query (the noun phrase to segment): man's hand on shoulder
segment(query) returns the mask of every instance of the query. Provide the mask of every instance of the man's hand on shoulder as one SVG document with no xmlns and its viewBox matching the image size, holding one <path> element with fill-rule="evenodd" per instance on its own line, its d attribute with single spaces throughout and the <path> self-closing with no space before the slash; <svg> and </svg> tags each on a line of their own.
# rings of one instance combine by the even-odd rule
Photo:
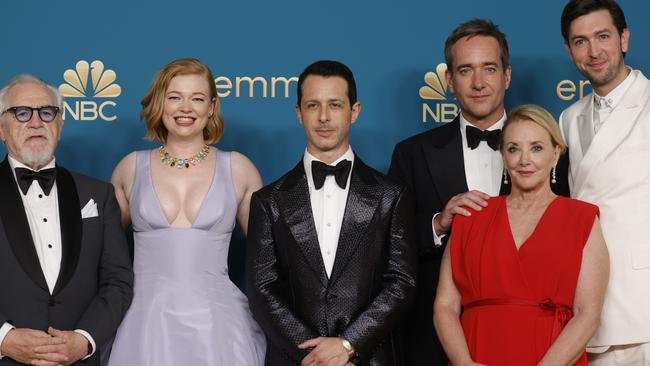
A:
<svg viewBox="0 0 650 366">
<path fill-rule="evenodd" d="M 464 206 L 479 211 L 484 207 L 487 207 L 487 200 L 491 197 L 482 191 L 473 190 L 468 192 L 462 193 L 452 197 L 447 203 L 442 212 L 433 219 L 433 227 L 437 235 L 441 235 L 450 231 L 454 216 L 458 214 L 465 216 L 470 216 L 471 214 Z"/>
<path fill-rule="evenodd" d="M 341 338 L 335 337 L 320 337 L 308 340 L 299 345 L 298 348 L 303 349 L 313 348 L 309 354 L 302 360 L 301 366 L 314 366 L 318 365 L 335 366 L 354 366 L 349 360 L 348 352 L 344 347 Z"/>
<path fill-rule="evenodd" d="M 65 340 L 53 337 L 49 334 L 43 331 L 25 328 L 16 328 L 9 331 L 0 346 L 2 355 L 10 358 L 20 363 L 33 365 L 48 366 L 52 366 L 67 362 L 67 356 L 55 352 L 47 355 L 46 359 L 42 353 L 37 352 L 37 349 L 44 347 L 56 347 L 62 344 Z"/>
</svg>

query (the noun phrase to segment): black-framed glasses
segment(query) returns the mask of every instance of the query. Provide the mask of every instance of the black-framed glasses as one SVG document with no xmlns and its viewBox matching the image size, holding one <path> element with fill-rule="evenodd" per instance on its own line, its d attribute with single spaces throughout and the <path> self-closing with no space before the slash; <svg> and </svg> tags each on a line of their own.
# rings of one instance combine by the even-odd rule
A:
<svg viewBox="0 0 650 366">
<path fill-rule="evenodd" d="M 40 118 L 43 122 L 52 122 L 56 117 L 59 112 L 60 108 L 56 106 L 28 107 L 30 106 L 17 106 L 6 109 L 3 113 L 11 112 L 15 116 L 16 120 L 22 123 L 25 123 L 30 121 L 33 115 L 33 111 L 37 111 Z"/>
</svg>

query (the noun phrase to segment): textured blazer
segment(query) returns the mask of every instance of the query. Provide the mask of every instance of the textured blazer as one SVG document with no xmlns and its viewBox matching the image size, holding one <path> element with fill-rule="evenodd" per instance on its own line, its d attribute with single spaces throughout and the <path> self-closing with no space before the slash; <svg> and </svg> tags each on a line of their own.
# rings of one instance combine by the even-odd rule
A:
<svg viewBox="0 0 650 366">
<path fill-rule="evenodd" d="M 411 212 L 416 224 L 415 230 L 419 257 L 418 288 L 416 302 L 413 310 L 404 325 L 403 335 L 408 365 L 441 364 L 446 363 L 446 357 L 433 329 L 433 303 L 438 283 L 439 271 L 444 246 L 435 247 L 431 221 L 434 214 L 442 211 L 447 203 L 453 196 L 468 191 L 463 155 L 462 138 L 460 130 L 460 120 L 457 116 L 452 122 L 411 137 L 397 144 L 394 150 L 388 175 L 395 181 L 406 186 L 415 202 Z M 568 163 L 567 154 L 563 154 L 556 168 L 557 183 L 551 186 L 557 195 L 569 196 L 567 177 Z M 508 194 L 511 188 L 509 184 L 501 184 L 500 195 Z M 442 241 L 446 244 L 449 234 Z"/>
<path fill-rule="evenodd" d="M 120 214 L 112 185 L 81 175 L 75 174 L 57 165 L 56 179 L 62 242 L 62 255 L 61 268 L 53 293 L 50 294 L 35 248 L 29 225 L 18 187 L 7 158 L 0 165 L 0 279 L 2 284 L 0 288 L 0 324 L 8 322 L 18 328 L 29 328 L 46 331 L 49 325 L 64 330 L 82 329 L 88 332 L 96 343 L 98 349 L 93 356 L 76 364 L 83 365 L 99 365 L 100 348 L 114 334 L 130 303 L 132 296 L 133 274 L 124 233 L 120 223 Z M 98 217 L 81 219 L 81 208 L 92 198 L 97 203 Z M 0 365 L 18 365 L 6 356 L 0 361 Z"/>
<path fill-rule="evenodd" d="M 599 346 L 645 343 L 650 342 L 650 297 L 647 292 L 650 281 L 650 236 L 648 230 L 650 219 L 650 82 L 639 70 L 633 70 L 635 81 L 594 137 L 592 128 L 593 108 L 593 95 L 589 94 L 564 111 L 560 118 L 561 130 L 571 149 L 570 160 L 570 179 L 572 197 L 599 205 L 601 225 L 610 256 L 610 275 L 599 329 L 588 345 Z"/>
<path fill-rule="evenodd" d="M 414 299 L 415 291 L 416 255 L 414 245 L 409 237 L 409 224 L 406 220 L 409 202 L 402 187 L 391 182 L 383 175 L 366 165 L 356 156 L 351 173 L 350 186 L 335 261 L 330 278 L 327 277 L 320 250 L 311 207 L 307 180 L 302 161 L 286 175 L 256 193 L 252 196 L 247 245 L 247 283 L 250 308 L 268 338 L 266 364 L 274 366 L 298 365 L 310 350 L 298 350 L 297 345 L 311 338 L 340 336 L 351 342 L 359 355 L 355 365 L 395 365 L 398 358 L 393 332 Z"/>
</svg>

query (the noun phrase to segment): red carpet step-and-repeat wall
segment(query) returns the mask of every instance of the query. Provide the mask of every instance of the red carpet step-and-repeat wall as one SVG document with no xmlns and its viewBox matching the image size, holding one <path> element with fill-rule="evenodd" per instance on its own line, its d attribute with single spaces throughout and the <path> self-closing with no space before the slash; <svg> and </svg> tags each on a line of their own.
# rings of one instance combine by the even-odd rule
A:
<svg viewBox="0 0 650 366">
<path fill-rule="evenodd" d="M 557 0 L 540 2 L 497 0 L 437 1 L 150 1 L 37 1 L 2 1 L 2 43 L 0 54 L 0 83 L 5 84 L 14 74 L 31 73 L 53 83 L 66 95 L 65 126 L 56 161 L 72 169 L 107 181 L 119 159 L 132 150 L 158 147 L 143 139 L 145 128 L 139 117 L 141 101 L 156 71 L 171 60 L 182 57 L 196 57 L 210 66 L 214 74 L 226 123 L 226 133 L 217 146 L 225 150 L 237 150 L 250 157 L 268 184 L 296 164 L 305 148 L 303 132 L 294 114 L 296 78 L 307 64 L 319 59 L 336 59 L 348 64 L 355 74 L 363 113 L 352 129 L 352 148 L 369 164 L 386 172 L 394 145 L 402 139 L 452 120 L 458 109 L 444 82 L 444 41 L 454 26 L 473 18 L 491 18 L 507 36 L 511 51 L 512 82 L 506 98 L 507 109 L 525 103 L 538 103 L 556 115 L 591 89 L 566 55 L 560 30 L 560 15 L 565 2 Z M 632 36 L 625 63 L 650 75 L 650 2 L 638 0 L 620 0 Z M 241 277 L 241 237 L 235 239 L 235 261 L 230 271 L 238 282 Z M 0 155 L 5 156 L 4 146 L 0 146 Z"/>
</svg>

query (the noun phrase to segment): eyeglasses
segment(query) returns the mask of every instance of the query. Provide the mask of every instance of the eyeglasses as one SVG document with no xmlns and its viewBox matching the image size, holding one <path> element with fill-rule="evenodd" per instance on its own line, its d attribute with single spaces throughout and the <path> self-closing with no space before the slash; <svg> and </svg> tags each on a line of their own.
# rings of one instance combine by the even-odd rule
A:
<svg viewBox="0 0 650 366">
<path fill-rule="evenodd" d="M 60 108 L 55 106 L 29 107 L 30 106 L 17 106 L 6 109 L 2 114 L 10 112 L 15 116 L 16 120 L 22 123 L 25 123 L 30 121 L 33 115 L 33 111 L 36 110 L 40 118 L 44 122 L 52 122 L 56 116 L 59 112 Z"/>
</svg>

